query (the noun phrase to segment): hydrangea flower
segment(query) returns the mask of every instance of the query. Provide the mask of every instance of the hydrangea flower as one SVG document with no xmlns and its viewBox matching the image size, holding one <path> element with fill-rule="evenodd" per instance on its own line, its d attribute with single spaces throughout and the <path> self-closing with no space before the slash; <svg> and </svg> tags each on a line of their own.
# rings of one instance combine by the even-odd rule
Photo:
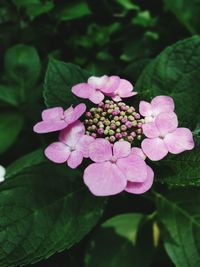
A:
<svg viewBox="0 0 200 267">
<path fill-rule="evenodd" d="M 145 163 L 147 158 L 153 161 L 163 159 L 168 153 L 177 154 L 194 148 L 194 142 L 190 129 L 178 127 L 178 122 L 173 99 L 168 96 L 157 96 L 149 103 L 145 101 L 141 101 L 139 107 L 139 113 L 134 107 L 122 102 L 122 98 L 127 98 L 138 94 L 133 91 L 133 85 L 128 81 L 117 76 L 109 76 L 105 75 L 101 77 L 92 76 L 84 83 L 77 84 L 72 87 L 72 92 L 77 96 L 88 100 L 96 105 L 87 110 L 85 104 L 80 104 L 74 108 L 70 107 L 65 111 L 60 107 L 51 108 L 42 112 L 42 121 L 38 123 L 34 126 L 34 131 L 38 133 L 44 133 L 56 131 L 60 131 L 58 141 L 51 144 L 46 148 L 44 153 L 48 159 L 56 163 L 65 163 L 72 168 L 77 168 L 82 162 L 84 158 L 88 158 L 90 162 L 83 172 L 83 181 L 92 193 L 97 196 L 103 196 L 114 195 L 124 191 L 134 194 L 142 194 L 151 188 L 154 178 L 154 173 L 151 167 Z M 138 147 L 141 141 L 141 148 Z"/>
<path fill-rule="evenodd" d="M 5 179 L 6 170 L 5 169 L 1 164 L 0 167 L 0 182 L 3 182 Z"/>
</svg>

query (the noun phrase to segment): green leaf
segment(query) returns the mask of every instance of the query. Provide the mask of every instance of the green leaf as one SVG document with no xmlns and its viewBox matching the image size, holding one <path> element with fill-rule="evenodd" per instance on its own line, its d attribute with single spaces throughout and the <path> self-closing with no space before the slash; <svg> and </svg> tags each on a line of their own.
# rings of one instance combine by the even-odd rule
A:
<svg viewBox="0 0 200 267">
<path fill-rule="evenodd" d="M 199 17 L 200 9 L 200 2 L 195 0 L 196 1 L 186 0 L 175 0 L 177 1 L 169 0 L 164 0 L 165 5 L 167 9 L 174 13 L 174 14 L 180 22 L 181 23 L 193 34 L 195 34 L 200 32 L 200 15 Z"/>
<path fill-rule="evenodd" d="M 1 154 L 7 150 L 15 141 L 16 140 L 18 135 L 22 128 L 23 124 L 23 120 L 22 116 L 16 113 L 1 113 L 0 116 L 0 154 Z"/>
<path fill-rule="evenodd" d="M 150 262 L 143 264 L 143 256 L 139 255 L 136 245 L 137 237 L 138 232 L 144 218 L 145 217 L 141 214 L 134 213 L 136 214 L 128 214 L 118 215 L 114 217 L 103 223 L 98 231 L 94 235 L 89 245 L 86 255 L 85 259 L 85 263 L 86 267 L 122 267 L 133 267 L 131 266 L 140 267 L 146 267 L 150 266 Z M 145 253 L 144 249 L 142 253 Z M 144 241 L 147 242 L 147 239 Z"/>
<path fill-rule="evenodd" d="M 185 267 L 200 266 L 200 213 L 199 209 L 200 203 L 200 198 L 199 189 L 190 189 L 188 188 L 184 190 L 178 190 L 169 192 L 167 195 L 156 194 L 157 196 L 158 216 L 160 221 L 164 227 L 161 233 L 165 248 L 171 259 L 174 263 L 176 267 Z"/>
<path fill-rule="evenodd" d="M 17 163 L 17 170 L 10 172 L 9 177 L 4 183 L 0 185 L 0 266 L 9 267 L 34 263 L 42 259 L 46 259 L 53 254 L 69 248 L 73 245 L 81 240 L 94 226 L 102 214 L 105 204 L 105 199 L 95 197 L 88 191 L 83 183 L 82 176 L 77 170 L 71 170 L 65 165 L 56 165 L 49 162 L 43 162 L 42 158 L 38 163 L 28 167 L 28 163 L 23 166 L 25 158 L 21 158 L 22 170 L 19 168 L 20 162 Z M 33 156 L 28 155 L 30 162 Z M 41 158 L 41 152 L 38 152 Z"/>
<path fill-rule="evenodd" d="M 19 8 L 25 8 L 25 11 L 28 16 L 32 19 L 33 19 L 42 14 L 46 13 L 50 11 L 54 8 L 54 4 L 52 0 L 40 1 L 42 0 L 28 0 L 30 1 L 22 0 L 13 0 L 13 3 Z"/>
<path fill-rule="evenodd" d="M 73 3 L 69 3 L 62 7 L 58 13 L 56 14 L 59 20 L 61 21 L 65 21 L 77 19 L 81 18 L 88 15 L 91 15 L 91 12 L 88 6 L 87 2 L 83 1 L 73 1 Z"/>
<path fill-rule="evenodd" d="M 39 78 L 41 65 L 39 56 L 36 49 L 34 47 L 21 44 L 19 44 L 9 48 L 6 52 L 4 65 L 5 63 L 5 69 L 8 76 L 11 80 L 15 82 L 19 85 L 24 88 L 26 86 L 33 86 Z"/>
<path fill-rule="evenodd" d="M 45 84 L 44 93 L 45 103 L 48 107 L 63 106 L 61 107 L 65 108 L 68 106 L 78 102 L 78 100 L 75 96 L 71 91 L 72 86 L 79 83 L 84 82 L 86 82 L 89 76 L 91 76 L 88 72 L 73 64 L 69 63 L 64 63 L 64 62 L 53 59 L 51 59 L 48 66 L 45 78 Z"/>
<path fill-rule="evenodd" d="M 154 169 L 156 174 L 156 178 L 159 182 L 167 184 L 171 186 L 186 186 L 191 185 L 200 186 L 200 146 L 196 144 L 196 148 L 191 151 L 188 151 L 183 153 L 179 155 L 172 155 L 168 156 L 162 160 L 160 164 L 155 165 Z"/>
<path fill-rule="evenodd" d="M 198 114 L 200 114 L 200 78 L 199 74 L 200 70 L 200 37 L 191 37 L 193 38 L 186 39 L 166 48 L 162 53 L 145 68 L 136 84 L 136 90 L 140 93 L 142 98 L 144 98 L 148 101 L 150 101 L 152 97 L 159 95 L 169 95 L 173 97 L 176 105 L 176 111 L 180 120 L 182 125 L 194 128 L 199 120 Z"/>
<path fill-rule="evenodd" d="M 117 0 L 116 2 L 121 5 L 124 9 L 129 10 L 136 10 L 136 11 L 140 10 L 139 6 L 133 3 L 133 1 L 129 0 Z"/>
<path fill-rule="evenodd" d="M 0 85 L 0 100 L 4 102 L 13 106 L 18 106 L 19 101 L 20 97 L 18 88 L 14 88 L 16 87 L 12 86 L 13 87 L 5 85 L 1 84 Z"/>
</svg>

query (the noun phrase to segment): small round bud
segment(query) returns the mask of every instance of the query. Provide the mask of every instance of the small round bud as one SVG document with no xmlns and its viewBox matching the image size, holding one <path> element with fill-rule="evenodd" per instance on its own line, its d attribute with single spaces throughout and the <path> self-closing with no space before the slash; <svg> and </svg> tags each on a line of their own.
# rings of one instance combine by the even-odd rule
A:
<svg viewBox="0 0 200 267">
<path fill-rule="evenodd" d="M 104 106 L 104 110 L 106 110 L 110 108 L 110 105 L 109 104 L 105 104 Z"/>
<path fill-rule="evenodd" d="M 92 133 L 91 136 L 95 138 L 97 137 L 96 133 Z"/>
<path fill-rule="evenodd" d="M 104 128 L 105 127 L 104 124 L 100 124 L 98 127 L 100 128 Z"/>
<path fill-rule="evenodd" d="M 104 121 L 105 119 L 105 117 L 100 117 L 100 121 Z"/>
<path fill-rule="evenodd" d="M 104 129 L 102 128 L 100 128 L 97 130 L 98 134 L 102 135 L 104 133 Z"/>
<path fill-rule="evenodd" d="M 108 104 L 110 103 L 110 100 L 105 100 L 105 103 Z"/>
<path fill-rule="evenodd" d="M 95 126 L 97 125 L 92 125 L 91 128 L 92 131 L 95 131 L 97 127 Z"/>
<path fill-rule="evenodd" d="M 134 138 L 132 136 L 128 136 L 127 139 L 129 142 L 133 142 Z"/>
<path fill-rule="evenodd" d="M 123 111 L 121 111 L 120 114 L 121 116 L 125 116 L 125 112 Z"/>
<path fill-rule="evenodd" d="M 130 134 L 132 137 L 136 137 L 136 133 L 135 132 L 131 132 Z"/>
<path fill-rule="evenodd" d="M 127 135 L 127 132 L 123 132 L 121 133 L 123 137 L 127 137 L 128 133 Z"/>
<path fill-rule="evenodd" d="M 115 124 L 111 124 L 110 127 L 110 129 L 115 130 L 117 128 Z"/>
<path fill-rule="evenodd" d="M 107 129 L 105 130 L 104 131 L 104 135 L 108 135 L 109 131 Z"/>
<path fill-rule="evenodd" d="M 142 138 L 141 134 L 140 136 L 139 134 L 137 137 L 137 140 L 141 140 Z"/>
<path fill-rule="evenodd" d="M 103 109 L 99 107 L 98 109 L 97 107 L 97 112 L 99 112 L 99 113 L 103 111 Z"/>
<path fill-rule="evenodd" d="M 142 129 L 138 129 L 137 128 L 136 133 L 140 135 L 141 133 L 142 135 Z"/>
<path fill-rule="evenodd" d="M 90 135 L 90 132 L 88 131 L 86 131 L 86 135 Z"/>
<path fill-rule="evenodd" d="M 100 115 L 99 114 L 95 114 L 94 117 L 98 119 L 100 118 Z"/>
<path fill-rule="evenodd" d="M 105 117 L 107 113 L 106 112 L 102 112 L 102 116 Z"/>
<path fill-rule="evenodd" d="M 112 115 L 115 116 L 119 114 L 120 113 L 119 110 L 114 109 L 112 112 Z"/>
<path fill-rule="evenodd" d="M 137 125 L 137 128 L 142 128 L 142 123 L 140 121 Z"/>
<path fill-rule="evenodd" d="M 107 111 L 108 114 L 112 114 L 113 109 L 109 108 Z"/>
<path fill-rule="evenodd" d="M 103 101 L 102 103 L 101 101 L 98 105 L 99 107 L 103 107 L 104 105 Z"/>
<path fill-rule="evenodd" d="M 118 116 L 114 116 L 114 120 L 117 121 L 119 120 L 119 117 Z"/>
<path fill-rule="evenodd" d="M 121 129 L 123 132 L 127 130 L 127 129 L 126 125 L 122 125 L 121 128 Z"/>
<path fill-rule="evenodd" d="M 121 139 L 122 138 L 122 134 L 120 133 L 116 133 L 115 135 L 116 139 Z"/>
<path fill-rule="evenodd" d="M 88 124 L 89 120 L 87 118 L 85 121 L 85 124 Z"/>
<path fill-rule="evenodd" d="M 93 121 L 93 123 L 97 124 L 98 123 L 98 119 L 96 118 L 94 118 Z"/>
<path fill-rule="evenodd" d="M 116 139 L 115 136 L 110 136 L 109 141 L 113 143 L 114 143 Z"/>
<path fill-rule="evenodd" d="M 115 124 L 116 126 L 120 126 L 121 125 L 120 121 L 116 121 Z"/>
<path fill-rule="evenodd" d="M 112 130 L 109 130 L 109 134 L 110 136 L 115 134 L 116 133 Z"/>
<path fill-rule="evenodd" d="M 133 127 L 137 126 L 137 121 L 133 120 L 135 121 L 132 121 L 132 123 Z"/>
<path fill-rule="evenodd" d="M 92 116 L 91 112 L 86 112 L 86 116 L 87 118 L 91 118 Z"/>
<path fill-rule="evenodd" d="M 108 126 L 110 125 L 110 121 L 109 120 L 105 120 L 104 123 L 107 127 Z"/>
<path fill-rule="evenodd" d="M 128 129 L 132 128 L 132 122 L 131 121 L 127 121 L 125 124 Z"/>
<path fill-rule="evenodd" d="M 91 119 L 89 119 L 88 124 L 91 125 L 93 124 L 93 120 Z"/>
<path fill-rule="evenodd" d="M 96 111 L 96 107 L 95 109 L 94 107 L 90 109 L 90 112 L 95 112 Z"/>
<path fill-rule="evenodd" d="M 137 113 L 134 115 L 135 119 L 140 119 L 140 115 L 141 114 Z"/>
<path fill-rule="evenodd" d="M 126 123 L 127 122 L 127 118 L 124 117 L 121 121 L 122 123 Z"/>
<path fill-rule="evenodd" d="M 121 129 L 119 128 L 117 128 L 116 131 L 116 133 L 121 133 Z"/>
<path fill-rule="evenodd" d="M 135 120 L 134 116 L 130 115 L 129 114 L 128 118 L 130 121 L 134 121 Z"/>
</svg>

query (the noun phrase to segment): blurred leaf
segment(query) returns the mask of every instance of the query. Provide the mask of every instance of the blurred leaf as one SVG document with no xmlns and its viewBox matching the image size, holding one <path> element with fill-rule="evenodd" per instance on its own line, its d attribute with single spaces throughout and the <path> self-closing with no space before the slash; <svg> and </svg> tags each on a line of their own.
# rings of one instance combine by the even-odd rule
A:
<svg viewBox="0 0 200 267">
<path fill-rule="evenodd" d="M 94 235 L 91 241 L 88 249 L 86 254 L 85 261 L 86 267 L 122 267 L 146 267 L 150 266 L 150 262 L 143 264 L 143 256 L 139 256 L 136 246 L 136 239 L 138 231 L 144 217 L 142 214 L 128 214 L 118 215 L 114 217 L 103 223 L 98 231 Z M 143 249 L 143 254 L 147 253 Z"/>
<path fill-rule="evenodd" d="M 134 4 L 132 0 L 117 0 L 116 2 L 126 9 L 129 10 L 139 10 L 140 9 L 138 5 Z"/>
<path fill-rule="evenodd" d="M 97 198 L 89 193 L 83 183 L 81 175 L 77 170 L 71 170 L 65 165 L 57 165 L 42 161 L 32 167 L 27 164 L 27 168 L 19 169 L 15 172 L 12 172 L 12 176 L 0 185 L 0 209 L 1 213 L 0 222 L 0 265 L 6 267 L 11 267 L 35 262 L 48 257 L 55 253 L 71 247 L 75 243 L 80 241 L 94 226 L 102 214 L 105 202 L 105 198 Z M 22 166 L 25 158 L 23 157 L 21 161 Z M 30 165 L 32 159 L 29 154 Z M 20 163 L 18 160 L 18 167 Z"/>
<path fill-rule="evenodd" d="M 200 1 L 198 0 L 175 0 L 177 1 L 169 0 L 164 0 L 165 5 L 167 9 L 174 13 L 177 18 L 192 34 L 200 33 L 200 15 L 199 17 L 200 11 Z"/>
<path fill-rule="evenodd" d="M 138 13 L 132 20 L 132 23 L 136 25 L 139 25 L 145 27 L 150 27 L 154 25 L 156 21 L 156 19 L 152 17 L 150 12 L 147 10 L 139 12 Z"/>
<path fill-rule="evenodd" d="M 53 0 L 44 0 L 46 1 L 38 0 L 28 0 L 30 1 L 24 0 L 12 0 L 15 5 L 19 8 L 25 8 L 26 14 L 32 19 L 33 19 L 40 15 L 44 13 L 46 13 L 50 11 L 54 8 L 54 5 Z"/>
<path fill-rule="evenodd" d="M 200 213 L 199 209 L 200 203 L 200 198 L 199 189 L 192 189 L 186 188 L 188 189 L 172 191 L 165 195 L 163 195 L 156 193 L 157 197 L 158 215 L 160 221 L 164 227 L 162 233 L 162 238 L 167 252 L 174 263 L 176 267 L 185 267 L 200 266 Z"/>
<path fill-rule="evenodd" d="M 180 120 L 182 125 L 194 128 L 199 120 L 198 114 L 200 114 L 200 78 L 199 74 L 200 70 L 200 37 L 191 37 L 193 38 L 186 39 L 166 48 L 162 53 L 145 68 L 136 84 L 136 90 L 140 93 L 142 98 L 144 98 L 148 101 L 150 101 L 152 97 L 159 95 L 169 95 L 173 97 L 176 105 L 176 111 Z"/>
<path fill-rule="evenodd" d="M 10 86 L 5 85 L 1 84 L 3 85 L 0 84 L 0 100 L 13 106 L 18 106 L 19 101 L 20 97 L 20 93 L 18 89 L 13 86 L 12 87 Z"/>
<path fill-rule="evenodd" d="M 22 128 L 23 124 L 23 119 L 20 114 L 14 113 L 1 113 L 0 116 L 0 154 L 1 154 L 7 150 L 15 141 L 18 135 Z"/>
<path fill-rule="evenodd" d="M 36 49 L 34 47 L 21 44 L 19 44 L 10 48 L 6 51 L 5 58 L 5 69 L 7 74 L 10 79 L 18 84 L 22 87 L 24 87 L 28 85 L 33 86 L 39 78 L 41 65 L 39 56 Z"/>
<path fill-rule="evenodd" d="M 196 144 L 196 148 L 191 151 L 185 152 L 179 155 L 170 155 L 163 159 L 161 163 L 156 166 L 156 164 L 154 169 L 156 174 L 156 179 L 161 183 L 163 183 L 174 186 L 186 186 L 191 185 L 200 186 L 200 146 Z"/>
<path fill-rule="evenodd" d="M 86 71 L 75 65 L 70 63 L 66 63 L 54 59 L 50 59 L 45 78 L 44 96 L 47 107 L 50 107 L 61 106 L 64 108 L 76 102 L 77 104 L 78 100 L 73 93 L 72 95 L 71 89 L 73 85 L 83 82 L 86 82 L 90 74 Z"/>
<path fill-rule="evenodd" d="M 61 21 L 65 21 L 69 20 L 78 19 L 80 18 L 91 14 L 91 12 L 88 6 L 86 1 L 73 1 L 73 3 L 69 3 L 62 7 L 58 13 L 56 14 L 59 20 Z"/>
</svg>

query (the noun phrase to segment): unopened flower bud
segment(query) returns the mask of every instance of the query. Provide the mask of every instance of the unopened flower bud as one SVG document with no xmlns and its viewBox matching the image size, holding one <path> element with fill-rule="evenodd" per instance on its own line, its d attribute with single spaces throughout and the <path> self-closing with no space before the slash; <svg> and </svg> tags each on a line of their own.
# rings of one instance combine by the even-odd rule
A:
<svg viewBox="0 0 200 267">
<path fill-rule="evenodd" d="M 94 124 L 98 123 L 98 119 L 96 118 L 94 118 L 93 121 L 93 123 L 96 123 Z"/>
<path fill-rule="evenodd" d="M 135 137 L 129 136 L 128 135 L 127 139 L 129 142 L 133 142 L 134 138 Z"/>
<path fill-rule="evenodd" d="M 102 128 L 100 128 L 97 130 L 98 134 L 102 135 L 104 133 L 104 129 Z"/>
<path fill-rule="evenodd" d="M 115 121 L 118 121 L 119 119 L 118 115 L 117 117 L 116 115 L 114 118 Z"/>
<path fill-rule="evenodd" d="M 128 133 L 127 135 L 127 132 L 123 132 L 121 133 L 123 137 L 127 137 Z"/>
<path fill-rule="evenodd" d="M 92 116 L 91 112 L 86 112 L 86 116 L 87 118 L 91 118 Z"/>
<path fill-rule="evenodd" d="M 116 121 L 115 124 L 117 127 L 121 125 L 120 121 Z"/>
<path fill-rule="evenodd" d="M 121 131 L 120 127 L 119 129 L 118 127 L 116 130 L 116 133 L 120 133 Z"/>
<path fill-rule="evenodd" d="M 116 125 L 115 124 L 111 124 L 110 127 L 110 129 L 115 130 L 116 129 Z"/>
<path fill-rule="evenodd" d="M 96 133 L 92 133 L 91 136 L 95 138 L 97 137 Z"/>
<path fill-rule="evenodd" d="M 109 134 L 110 136 L 114 135 L 115 132 L 113 130 L 109 130 Z"/>
<path fill-rule="evenodd" d="M 135 132 L 131 132 L 130 134 L 132 137 L 136 137 L 136 133 Z"/>
<path fill-rule="evenodd" d="M 126 125 L 122 125 L 121 128 L 122 131 L 126 131 L 127 129 Z"/>
<path fill-rule="evenodd" d="M 140 115 L 141 114 L 137 113 L 134 115 L 135 119 L 140 119 Z"/>
<path fill-rule="evenodd" d="M 129 115 L 128 118 L 130 121 L 134 121 L 135 119 L 135 117 L 131 115 Z"/>
<path fill-rule="evenodd" d="M 142 138 L 141 134 L 140 136 L 139 134 L 137 137 L 137 140 L 141 140 Z"/>
<path fill-rule="evenodd" d="M 110 136 L 109 141 L 113 143 L 113 141 L 114 143 L 116 139 L 115 136 Z"/>
<path fill-rule="evenodd" d="M 125 124 L 128 129 L 132 128 L 132 122 L 128 121 L 125 123 Z"/>
<path fill-rule="evenodd" d="M 121 139 L 122 138 L 122 134 L 120 133 L 116 133 L 115 136 L 117 139 Z"/>
</svg>

